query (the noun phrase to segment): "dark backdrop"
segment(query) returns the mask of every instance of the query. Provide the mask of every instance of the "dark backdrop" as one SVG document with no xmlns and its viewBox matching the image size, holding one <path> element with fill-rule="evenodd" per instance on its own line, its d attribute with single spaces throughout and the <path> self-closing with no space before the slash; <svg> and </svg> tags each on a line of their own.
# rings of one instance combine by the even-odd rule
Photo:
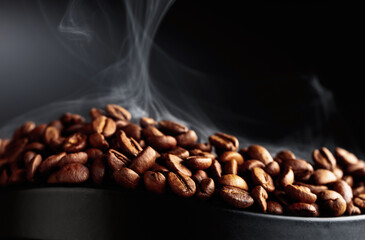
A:
<svg viewBox="0 0 365 240">
<path fill-rule="evenodd" d="M 335 135 L 344 146 L 350 147 L 357 143 L 356 153 L 360 153 L 365 145 L 363 138 L 365 132 L 363 110 L 363 95 L 361 65 L 363 38 L 359 7 L 345 2 L 321 1 L 209 1 L 177 0 L 166 15 L 156 36 L 156 44 L 183 64 L 211 76 L 218 76 L 203 84 L 189 83 L 188 78 L 184 87 L 202 103 L 209 102 L 209 116 L 220 126 L 230 126 L 231 132 L 236 131 L 242 134 L 275 140 L 299 125 L 314 121 L 310 112 L 306 114 L 300 113 L 297 103 L 310 100 L 313 95 L 307 93 L 309 83 L 300 79 L 304 75 L 316 75 L 320 83 L 332 94 L 336 107 L 336 113 L 330 123 L 334 125 Z M 0 1 L 0 124 L 4 125 L 13 117 L 38 106 L 67 96 L 73 88 L 83 88 L 87 79 L 94 75 L 98 70 L 85 67 L 57 41 L 51 30 L 61 18 L 66 8 L 67 1 L 53 1 L 46 4 L 50 9 L 51 23 L 46 23 L 37 1 Z M 244 116 L 254 121 L 264 122 L 260 128 L 249 129 L 239 119 L 230 118 L 230 114 Z M 225 111 L 214 111 L 214 106 Z"/>
</svg>

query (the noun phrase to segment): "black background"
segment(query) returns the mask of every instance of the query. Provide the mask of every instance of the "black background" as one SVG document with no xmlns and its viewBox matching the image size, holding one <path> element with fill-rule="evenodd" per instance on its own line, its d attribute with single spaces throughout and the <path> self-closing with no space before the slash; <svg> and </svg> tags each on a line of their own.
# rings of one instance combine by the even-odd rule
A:
<svg viewBox="0 0 365 240">
<path fill-rule="evenodd" d="M 180 62 L 209 76 L 219 76 L 206 83 L 192 83 L 187 79 L 183 89 L 200 101 L 218 127 L 230 126 L 229 131 L 274 141 L 297 128 L 313 122 L 314 117 L 311 112 L 303 114 L 297 104 L 311 99 L 311 94 L 307 94 L 308 82 L 300 80 L 301 75 L 316 75 L 323 86 L 331 92 L 336 105 L 336 113 L 331 118 L 329 131 L 325 126 L 318 129 L 336 133 L 327 135 L 337 138 L 342 145 L 354 149 L 355 153 L 362 154 L 365 144 L 363 137 L 365 133 L 363 109 L 362 64 L 362 51 L 363 45 L 360 7 L 348 3 L 328 1 L 206 1 L 176 0 L 162 22 L 156 37 L 157 45 Z M 46 4 L 51 11 L 46 14 L 51 17 L 51 23 L 47 24 L 37 1 L 0 1 L 0 122 L 3 126 L 13 117 L 47 102 L 55 101 L 68 95 L 74 88 L 84 88 L 85 81 L 101 69 L 86 68 L 56 40 L 52 29 L 63 15 L 67 5 L 66 1 L 53 1 Z M 264 122 L 259 126 L 249 126 L 232 116 L 246 116 L 253 121 Z M 203 105 L 209 101 L 209 106 Z M 179 99 L 172 100 L 179 103 Z"/>
</svg>

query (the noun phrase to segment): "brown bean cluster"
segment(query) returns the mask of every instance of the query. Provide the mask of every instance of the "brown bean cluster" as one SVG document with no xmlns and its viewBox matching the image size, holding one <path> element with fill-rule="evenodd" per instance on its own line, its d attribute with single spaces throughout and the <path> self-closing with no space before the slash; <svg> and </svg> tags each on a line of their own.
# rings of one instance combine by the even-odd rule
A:
<svg viewBox="0 0 365 240">
<path fill-rule="evenodd" d="M 236 208 L 265 213 L 315 217 L 324 216 L 358 215 L 365 212 L 365 163 L 350 152 L 342 148 L 336 148 L 333 153 L 325 147 L 313 151 L 313 165 L 305 160 L 296 158 L 293 152 L 286 150 L 276 153 L 275 158 L 264 146 L 254 145 L 239 149 L 239 143 L 236 137 L 220 132 L 210 136 L 206 143 L 198 143 L 198 137 L 195 131 L 179 123 L 168 120 L 159 121 L 146 117 L 139 118 L 139 125 L 131 121 L 132 115 L 121 106 L 110 104 L 103 109 L 91 108 L 90 113 L 91 121 L 87 122 L 81 115 L 68 113 L 64 114 L 58 119 L 46 124 L 37 125 L 33 122 L 27 122 L 16 130 L 11 139 L 0 139 L 0 187 L 45 184 L 53 185 L 86 184 L 105 186 L 114 185 L 129 189 L 141 188 L 156 194 L 174 194 L 186 198 L 194 197 L 206 201 L 218 201 Z"/>
</svg>

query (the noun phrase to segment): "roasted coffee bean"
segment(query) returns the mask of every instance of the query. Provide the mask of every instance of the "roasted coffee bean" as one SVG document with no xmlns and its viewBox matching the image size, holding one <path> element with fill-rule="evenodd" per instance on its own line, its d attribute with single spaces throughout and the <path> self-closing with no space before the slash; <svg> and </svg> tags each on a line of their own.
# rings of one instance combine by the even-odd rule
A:
<svg viewBox="0 0 365 240">
<path fill-rule="evenodd" d="M 294 179 L 295 179 L 294 173 L 291 168 L 291 167 L 285 169 L 284 170 L 279 179 L 279 184 L 284 187 L 285 187 L 294 183 Z"/>
<path fill-rule="evenodd" d="M 332 153 L 325 147 L 320 148 L 322 149 L 315 149 L 312 154 L 312 156 L 314 163 L 317 168 L 321 168 L 331 170 L 336 166 L 336 160 Z"/>
<path fill-rule="evenodd" d="M 136 172 L 136 173 L 141 175 L 142 174 L 150 168 L 155 162 L 158 156 L 158 153 L 152 148 L 148 146 L 147 148 L 146 148 L 141 152 L 139 154 L 131 163 L 129 167 Z"/>
<path fill-rule="evenodd" d="M 61 121 L 59 120 L 53 120 L 55 121 L 52 121 L 47 125 L 50 126 L 57 128 L 61 133 L 63 131 L 64 127 Z"/>
<path fill-rule="evenodd" d="M 189 151 L 181 147 L 176 147 L 175 149 L 171 150 L 168 152 L 166 153 L 171 154 L 177 156 L 182 159 L 185 159 L 189 157 L 190 156 Z"/>
<path fill-rule="evenodd" d="M 147 128 L 149 126 L 155 126 L 157 125 L 156 121 L 152 118 L 147 117 L 143 117 L 141 118 L 140 119 L 140 124 L 142 128 Z"/>
<path fill-rule="evenodd" d="M 335 156 L 337 160 L 341 165 L 346 166 L 354 164 L 356 164 L 359 160 L 354 154 L 342 148 L 338 147 L 336 147 L 335 152 Z"/>
<path fill-rule="evenodd" d="M 212 159 L 207 157 L 195 156 L 190 156 L 192 157 L 188 157 L 185 161 L 187 165 L 191 168 L 198 170 L 200 169 L 203 170 L 209 168 L 212 164 Z"/>
<path fill-rule="evenodd" d="M 270 175 L 270 176 L 275 177 L 280 174 L 280 166 L 278 162 L 274 161 L 273 161 L 269 163 L 265 166 L 264 170 Z"/>
<path fill-rule="evenodd" d="M 25 182 L 26 182 L 26 176 L 27 172 L 26 169 L 17 169 L 13 171 L 8 180 L 8 184 L 10 185 L 21 184 Z"/>
<path fill-rule="evenodd" d="M 167 176 L 167 174 L 169 171 L 169 169 L 164 166 L 161 165 L 155 162 L 149 170 L 155 172 L 160 172 L 166 176 Z"/>
<path fill-rule="evenodd" d="M 219 191 L 220 197 L 221 197 L 223 201 L 232 206 L 238 208 L 247 208 L 251 206 L 254 202 L 254 200 L 247 191 L 244 190 L 236 187 L 230 186 L 225 186 Z"/>
<path fill-rule="evenodd" d="M 304 186 L 293 185 L 289 185 L 284 188 L 284 190 L 285 192 L 288 197 L 295 202 L 313 203 L 317 200 L 317 196 L 315 194 L 311 193 L 310 189 Z"/>
<path fill-rule="evenodd" d="M 188 176 L 178 171 L 179 172 L 173 173 L 175 172 L 169 172 L 168 175 L 168 183 L 172 191 L 176 194 L 182 197 L 191 197 L 195 194 L 196 190 L 196 185 L 194 181 Z"/>
<path fill-rule="evenodd" d="M 162 136 L 152 136 L 147 138 L 146 141 L 148 144 L 154 148 L 159 151 L 167 151 L 173 149 L 177 146 L 177 142 L 175 138 L 171 136 L 164 135 Z"/>
<path fill-rule="evenodd" d="M 103 155 L 103 153 L 100 149 L 96 148 L 90 148 L 85 151 L 87 153 L 88 157 L 88 159 L 92 160 L 92 161 L 96 159 L 102 155 Z"/>
<path fill-rule="evenodd" d="M 337 178 L 337 179 L 341 179 L 342 178 L 344 173 L 343 174 L 343 170 L 337 166 L 335 166 L 332 170 L 332 171 Z"/>
<path fill-rule="evenodd" d="M 203 179 L 198 185 L 196 195 L 199 199 L 204 200 L 206 200 L 212 197 L 215 191 L 215 187 L 214 180 L 211 178 L 205 178 L 207 179 Z"/>
<path fill-rule="evenodd" d="M 275 190 L 275 186 L 273 181 L 270 175 L 265 172 L 262 168 L 255 167 L 254 169 L 253 167 L 251 174 L 252 182 L 256 185 L 261 185 L 265 190 L 269 192 L 273 192 Z"/>
<path fill-rule="evenodd" d="M 6 187 L 8 184 L 9 177 L 7 172 L 6 169 L 3 169 L 0 173 L 0 187 Z"/>
<path fill-rule="evenodd" d="M 195 145 L 191 148 L 195 149 L 199 149 L 204 152 L 209 152 L 209 154 L 212 150 L 212 147 L 210 143 L 209 142 L 207 143 L 201 143 L 193 144 Z"/>
<path fill-rule="evenodd" d="M 323 191 L 318 194 L 319 202 L 321 205 L 321 209 L 323 209 L 327 215 L 332 216 L 340 216 L 344 214 L 346 210 L 347 205 L 345 200 L 344 199 L 340 194 L 335 191 L 331 190 L 325 190 L 327 191 Z"/>
<path fill-rule="evenodd" d="M 309 188 L 312 193 L 317 195 L 318 193 L 323 191 L 328 190 L 328 187 L 323 185 L 315 185 L 299 182 L 295 182 L 295 185 L 303 186 Z"/>
<path fill-rule="evenodd" d="M 167 120 L 163 120 L 158 123 L 159 129 L 166 134 L 169 135 L 175 136 L 181 134 L 188 132 L 188 128 L 185 126 L 179 123 L 173 121 Z"/>
<path fill-rule="evenodd" d="M 242 165 L 244 162 L 244 160 L 241 154 L 237 152 L 233 151 L 227 151 L 223 153 L 220 157 L 220 162 L 223 163 L 227 162 L 234 159 L 235 160 L 236 160 L 238 165 Z"/>
<path fill-rule="evenodd" d="M 61 167 L 62 167 L 71 163 L 75 163 L 86 164 L 86 163 L 88 160 L 88 156 L 86 152 L 79 152 L 75 153 L 70 153 L 66 155 L 58 162 L 58 166 Z"/>
<path fill-rule="evenodd" d="M 211 145 L 212 145 L 219 151 L 235 151 L 238 149 L 239 145 L 238 139 L 235 137 L 234 136 L 219 132 L 209 137 L 209 141 Z"/>
<path fill-rule="evenodd" d="M 351 187 L 353 187 L 354 183 L 354 178 L 350 175 L 346 175 L 344 176 L 343 176 L 342 180 L 343 180 Z"/>
<path fill-rule="evenodd" d="M 267 213 L 278 215 L 284 214 L 283 213 L 283 207 L 280 203 L 273 201 L 267 201 Z"/>
<path fill-rule="evenodd" d="M 119 130 L 117 134 L 117 140 L 119 148 L 121 149 L 123 153 L 124 153 L 130 157 L 135 157 L 143 150 L 137 142 L 132 138 L 128 138 L 124 131 L 120 130 Z"/>
<path fill-rule="evenodd" d="M 31 142 L 33 143 L 29 143 L 25 148 L 26 151 L 33 151 L 40 152 L 44 151 L 46 147 L 45 146 L 43 143 L 37 142 Z"/>
<path fill-rule="evenodd" d="M 287 209 L 288 213 L 291 215 L 295 216 L 310 217 L 315 217 L 319 216 L 319 213 L 317 207 L 313 204 L 298 202 L 300 203 L 294 203 L 288 206 Z"/>
<path fill-rule="evenodd" d="M 122 129 L 127 126 L 130 122 L 126 120 L 115 120 L 115 122 L 117 130 Z"/>
<path fill-rule="evenodd" d="M 258 205 L 261 211 L 265 213 L 267 209 L 267 204 L 268 194 L 266 190 L 261 186 L 255 186 L 252 190 L 252 194 L 251 194 L 253 198 Z"/>
<path fill-rule="evenodd" d="M 233 174 L 237 175 L 238 173 L 238 165 L 236 160 L 234 159 L 233 159 L 225 163 L 224 164 L 224 173 L 227 174 Z"/>
<path fill-rule="evenodd" d="M 107 114 L 111 117 L 115 119 L 124 120 L 130 121 L 132 117 L 130 113 L 124 108 L 120 106 L 113 104 L 107 104 L 105 108 Z"/>
<path fill-rule="evenodd" d="M 178 146 L 185 147 L 190 147 L 194 145 L 197 142 L 198 138 L 198 137 L 195 131 L 194 130 L 190 130 L 185 133 L 180 134 L 176 136 L 177 144 Z"/>
<path fill-rule="evenodd" d="M 296 158 L 294 154 L 294 153 L 289 150 L 285 150 L 278 152 L 275 157 L 275 160 L 280 164 L 285 161 L 290 159 L 294 159 Z"/>
<path fill-rule="evenodd" d="M 365 185 L 363 184 L 359 184 L 354 188 L 353 189 L 353 196 L 358 196 L 360 194 L 365 193 Z M 362 181 L 361 183 L 363 183 Z"/>
<path fill-rule="evenodd" d="M 11 170 L 14 170 L 21 167 L 22 157 L 23 154 L 25 150 L 28 140 L 27 138 L 20 138 L 22 139 L 14 140 L 13 140 L 8 144 L 4 154 L 4 158 L 6 158 L 8 162 L 9 166 Z"/>
<path fill-rule="evenodd" d="M 365 162 L 361 160 L 360 159 L 357 163 L 349 165 L 345 168 L 345 172 L 348 174 L 353 174 L 357 171 L 361 169 L 365 168 Z"/>
<path fill-rule="evenodd" d="M 86 133 L 83 132 L 85 125 L 86 124 L 74 124 L 76 125 L 72 125 L 64 129 L 63 132 L 64 134 L 69 135 L 74 133 L 79 132 L 86 134 Z M 90 133 L 94 132 L 94 131 L 91 126 L 91 128 Z"/>
<path fill-rule="evenodd" d="M 248 160 L 244 162 L 240 168 L 241 171 L 244 172 L 248 172 L 252 171 L 253 168 L 257 167 L 261 168 L 265 168 L 265 167 L 264 163 L 258 160 Z"/>
<path fill-rule="evenodd" d="M 89 112 L 89 114 L 92 120 L 93 118 L 93 120 L 103 115 L 105 115 L 105 113 L 103 109 L 95 108 L 91 108 Z"/>
<path fill-rule="evenodd" d="M 351 202 L 353 197 L 353 194 L 352 189 L 346 182 L 342 180 L 339 180 L 332 184 L 332 189 L 337 192 L 340 193 L 346 202 L 347 203 Z"/>
<path fill-rule="evenodd" d="M 30 161 L 26 166 L 26 178 L 29 182 L 33 182 L 34 181 L 34 177 L 35 173 L 40 165 L 42 161 L 42 156 L 40 154 L 36 154 Z"/>
<path fill-rule="evenodd" d="M 24 166 L 27 166 L 33 159 L 33 158 L 38 154 L 32 151 L 27 151 L 24 155 L 23 159 L 24 161 Z M 3 164 L 0 164 L 0 169 L 2 165 Z M 6 160 L 6 163 L 4 165 L 8 162 Z"/>
<path fill-rule="evenodd" d="M 27 122 L 22 125 L 22 126 L 15 130 L 14 134 L 13 135 L 13 139 L 17 139 L 25 137 L 32 131 L 35 127 L 36 126 L 34 122 L 30 121 Z"/>
<path fill-rule="evenodd" d="M 110 168 L 114 171 L 120 170 L 121 168 L 129 165 L 131 161 L 130 159 L 121 153 L 116 150 L 112 149 L 110 149 L 106 155 L 107 162 Z"/>
<path fill-rule="evenodd" d="M 146 171 L 148 172 L 145 172 L 143 177 L 144 181 L 144 185 L 147 190 L 158 194 L 162 194 L 165 193 L 166 185 L 166 177 L 160 172 Z"/>
<path fill-rule="evenodd" d="M 302 159 L 288 159 L 284 161 L 283 166 L 284 168 L 288 168 L 291 167 L 294 173 L 296 181 L 304 181 L 308 180 L 311 176 L 314 170 L 311 164 L 306 161 Z"/>
<path fill-rule="evenodd" d="M 94 148 L 102 149 L 104 150 L 109 148 L 109 144 L 107 140 L 105 139 L 104 135 L 100 134 L 102 133 L 94 133 L 89 136 L 89 141 L 90 145 Z"/>
<path fill-rule="evenodd" d="M 273 193 L 277 201 L 278 200 L 282 205 L 287 206 L 291 204 L 291 202 L 289 198 L 286 194 L 285 191 L 281 190 L 275 190 Z"/>
<path fill-rule="evenodd" d="M 248 153 L 248 147 L 244 147 L 242 148 L 238 151 L 244 159 L 249 160 L 251 158 Z"/>
<path fill-rule="evenodd" d="M 215 180 L 219 179 L 222 175 L 222 167 L 220 163 L 216 160 L 214 159 L 211 166 L 208 170 L 210 174 L 211 177 Z"/>
<path fill-rule="evenodd" d="M 87 181 L 89 178 L 89 169 L 82 164 L 78 163 L 72 163 L 65 165 L 59 170 L 55 172 L 50 175 L 47 182 L 50 183 L 65 183 L 69 184 L 74 183 L 81 183 Z"/>
<path fill-rule="evenodd" d="M 149 126 L 147 127 L 142 129 L 142 135 L 147 139 L 151 137 L 162 136 L 164 136 L 164 134 L 159 130 L 155 127 L 153 126 Z"/>
<path fill-rule="evenodd" d="M 273 159 L 271 155 L 267 149 L 262 146 L 258 145 L 250 145 L 248 149 L 248 153 L 252 159 L 258 160 L 264 163 L 264 165 L 266 165 L 273 161 Z"/>
<path fill-rule="evenodd" d="M 95 184 L 102 184 L 103 181 L 105 176 L 106 168 L 106 167 L 103 156 L 100 156 L 94 160 L 91 166 L 90 173 L 91 171 L 91 177 Z"/>
<path fill-rule="evenodd" d="M 216 157 L 214 154 L 208 152 L 204 152 L 199 149 L 192 149 L 191 151 L 190 149 L 190 154 L 193 156 L 201 156 L 211 158 L 212 160 L 217 158 Z"/>
<path fill-rule="evenodd" d="M 139 184 L 140 176 L 134 171 L 133 170 L 126 167 L 124 167 L 119 170 L 114 172 L 113 175 L 115 182 L 125 188 L 129 189 L 133 189 L 137 188 L 138 184 Z"/>
<path fill-rule="evenodd" d="M 353 202 L 352 201 L 348 203 L 346 209 L 346 214 L 350 216 L 355 215 L 360 215 L 361 213 L 361 211 L 359 207 L 355 206 Z"/>
<path fill-rule="evenodd" d="M 50 126 L 49 126 L 44 130 L 43 140 L 48 146 L 52 147 L 56 147 L 62 144 L 62 141 L 60 141 L 60 131 L 58 128 Z"/>
<path fill-rule="evenodd" d="M 226 174 L 228 175 L 223 175 L 223 176 L 219 178 L 219 184 L 223 186 L 232 186 L 243 189 L 244 190 L 248 191 L 248 186 L 245 180 L 241 177 L 237 175 L 231 174 Z"/>
<path fill-rule="evenodd" d="M 365 211 L 365 194 L 363 193 L 361 194 L 360 194 L 354 198 L 353 202 L 354 204 L 355 205 L 361 209 L 361 211 Z"/>
<path fill-rule="evenodd" d="M 330 171 L 325 169 L 319 169 L 315 170 L 311 177 L 314 184 L 319 185 L 325 185 L 337 181 L 337 177 Z"/>
<path fill-rule="evenodd" d="M 70 125 L 80 124 L 85 123 L 85 118 L 78 114 L 66 113 L 60 117 L 60 121 L 64 124 L 63 125 L 71 126 Z"/>
<path fill-rule="evenodd" d="M 0 158 L 5 152 L 6 148 L 10 141 L 9 139 L 1 139 L 0 137 Z"/>
<path fill-rule="evenodd" d="M 66 152 L 63 152 L 53 155 L 50 156 L 43 161 L 40 165 L 38 169 L 39 172 L 43 174 L 49 173 L 50 172 L 59 166 L 59 163 L 64 156 L 66 156 Z"/>
<path fill-rule="evenodd" d="M 29 133 L 27 137 L 28 137 L 29 141 L 34 142 L 32 141 L 36 141 L 39 142 L 43 140 L 44 132 L 46 130 L 47 126 L 47 124 L 41 124 L 39 125 L 38 125 Z"/>
<path fill-rule="evenodd" d="M 208 174 L 203 170 L 197 170 L 192 177 L 192 178 L 196 183 L 200 183 L 203 179 L 205 179 L 209 178 Z"/>
<path fill-rule="evenodd" d="M 168 155 L 164 155 L 165 164 L 170 171 L 177 172 L 181 172 L 185 175 L 188 176 L 192 176 L 192 174 L 191 170 L 184 165 L 182 159 L 176 156 L 171 154 L 166 154 Z"/>
<path fill-rule="evenodd" d="M 116 125 L 114 120 L 103 115 L 93 120 L 92 125 L 94 131 L 103 135 L 106 137 L 110 137 L 111 136 L 115 133 L 116 129 Z"/>
<path fill-rule="evenodd" d="M 125 132 L 127 136 L 134 139 L 138 141 L 141 140 L 141 127 L 136 124 L 133 123 L 129 123 L 127 126 L 123 127 L 123 131 Z"/>
<path fill-rule="evenodd" d="M 85 134 L 79 133 L 75 133 L 66 138 L 66 139 L 63 146 L 64 151 L 69 152 L 79 152 L 84 150 L 87 144 L 87 137 Z"/>
</svg>

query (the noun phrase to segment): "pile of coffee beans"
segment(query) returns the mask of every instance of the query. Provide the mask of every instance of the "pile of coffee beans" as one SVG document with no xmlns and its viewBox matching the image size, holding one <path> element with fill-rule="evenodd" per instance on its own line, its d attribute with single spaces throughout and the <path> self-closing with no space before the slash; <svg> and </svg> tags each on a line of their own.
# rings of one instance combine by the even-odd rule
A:
<svg viewBox="0 0 365 240">
<path fill-rule="evenodd" d="M 38 124 L 27 122 L 16 130 L 11 139 L 0 139 L 0 187 L 12 186 L 65 185 L 89 184 L 93 186 L 119 186 L 126 189 L 141 189 L 158 194 L 175 194 L 184 198 L 197 198 L 203 201 L 219 201 L 234 208 L 258 212 L 309 217 L 328 216 L 357 215 L 365 212 L 365 162 L 357 158 L 353 153 L 338 147 L 332 152 L 325 147 L 312 151 L 313 165 L 305 160 L 296 158 L 293 152 L 287 150 L 279 151 L 274 157 L 264 146 L 252 145 L 239 149 L 239 143 L 236 137 L 220 132 L 210 136 L 207 142 L 199 143 L 196 132 L 181 124 L 170 120 L 157 121 L 148 117 L 139 118 L 139 124 L 133 123 L 131 113 L 119 105 L 109 104 L 103 109 L 93 108 L 89 111 L 91 119 L 88 123 L 82 115 L 66 113 L 59 118 L 47 124 Z"/>
</svg>

